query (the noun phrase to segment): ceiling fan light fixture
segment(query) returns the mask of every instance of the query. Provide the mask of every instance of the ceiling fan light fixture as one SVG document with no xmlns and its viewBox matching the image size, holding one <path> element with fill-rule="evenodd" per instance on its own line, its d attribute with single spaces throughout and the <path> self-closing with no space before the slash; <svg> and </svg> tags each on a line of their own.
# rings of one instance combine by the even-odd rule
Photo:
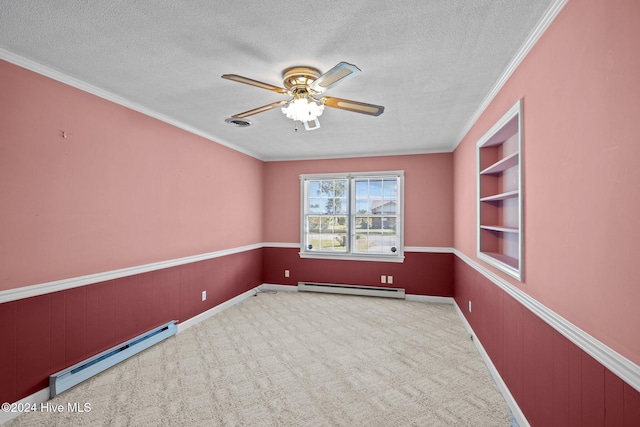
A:
<svg viewBox="0 0 640 427">
<path fill-rule="evenodd" d="M 285 114 L 287 118 L 304 123 L 311 121 L 316 121 L 317 118 L 323 114 L 324 106 L 322 102 L 311 97 L 297 97 L 288 102 L 281 108 L 283 113 Z"/>
<path fill-rule="evenodd" d="M 322 75 L 316 67 L 298 66 L 288 68 L 283 71 L 283 82 L 284 88 L 233 74 L 223 74 L 222 78 L 291 96 L 291 99 L 278 101 L 234 115 L 231 119 L 240 119 L 280 107 L 286 117 L 296 122 L 295 130 L 297 131 L 297 122 L 301 122 L 307 131 L 320 128 L 318 117 L 322 115 L 325 106 L 331 108 L 339 109 L 372 116 L 378 116 L 384 112 L 383 106 L 348 100 L 339 98 L 323 96 L 319 98 L 315 97 L 338 84 L 347 80 L 361 72 L 355 65 L 344 62 L 341 62 Z M 234 125 L 242 127 L 241 123 L 229 122 Z"/>
</svg>

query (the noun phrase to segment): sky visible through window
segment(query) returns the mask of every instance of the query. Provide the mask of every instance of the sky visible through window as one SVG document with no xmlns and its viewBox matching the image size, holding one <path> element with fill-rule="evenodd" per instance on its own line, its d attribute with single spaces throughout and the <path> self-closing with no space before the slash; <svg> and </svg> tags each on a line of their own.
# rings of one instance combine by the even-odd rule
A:
<svg viewBox="0 0 640 427">
<path fill-rule="evenodd" d="M 367 178 L 356 180 L 355 186 L 356 200 L 355 205 L 356 214 L 362 214 L 383 213 L 379 208 L 384 206 L 385 202 L 394 202 L 397 198 L 397 179 L 372 179 Z M 395 206 L 394 211 L 395 214 Z"/>
</svg>

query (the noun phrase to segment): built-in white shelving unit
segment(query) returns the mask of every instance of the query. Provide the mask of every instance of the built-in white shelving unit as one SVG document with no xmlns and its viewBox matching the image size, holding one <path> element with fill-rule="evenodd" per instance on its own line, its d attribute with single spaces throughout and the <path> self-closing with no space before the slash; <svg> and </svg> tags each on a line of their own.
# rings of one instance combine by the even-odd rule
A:
<svg viewBox="0 0 640 427">
<path fill-rule="evenodd" d="M 519 280 L 523 280 L 523 209 L 522 154 L 522 101 L 518 101 L 477 143 L 477 246 L 478 258 Z"/>
</svg>

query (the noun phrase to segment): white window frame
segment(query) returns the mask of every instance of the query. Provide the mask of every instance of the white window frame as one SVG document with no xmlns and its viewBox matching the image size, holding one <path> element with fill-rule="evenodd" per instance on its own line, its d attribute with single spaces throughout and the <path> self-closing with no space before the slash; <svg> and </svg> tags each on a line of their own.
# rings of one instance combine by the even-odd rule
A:
<svg viewBox="0 0 640 427">
<path fill-rule="evenodd" d="M 349 260 L 393 262 L 403 263 L 404 259 L 404 171 L 378 171 L 372 172 L 329 173 L 325 174 L 300 174 L 300 249 L 299 256 L 303 258 Z M 355 211 L 355 184 L 356 178 L 398 178 L 397 200 L 399 212 L 397 214 L 398 222 L 396 230 L 399 240 L 395 253 L 375 253 L 341 252 L 314 250 L 309 250 L 305 245 L 306 229 L 305 211 L 306 203 L 306 182 L 312 180 L 319 180 L 344 179 L 348 180 L 348 209 L 347 213 L 348 223 L 347 232 L 350 243 L 354 241 L 355 229 L 354 225 Z"/>
</svg>

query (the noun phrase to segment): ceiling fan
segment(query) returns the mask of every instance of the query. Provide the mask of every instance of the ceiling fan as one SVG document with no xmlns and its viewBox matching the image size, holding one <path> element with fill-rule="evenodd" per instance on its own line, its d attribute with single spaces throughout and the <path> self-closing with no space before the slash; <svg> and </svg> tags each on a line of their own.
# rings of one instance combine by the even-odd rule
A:
<svg viewBox="0 0 640 427">
<path fill-rule="evenodd" d="M 341 62 L 322 75 L 317 68 L 305 66 L 297 66 L 288 68 L 283 71 L 283 88 L 234 74 L 223 74 L 222 78 L 242 83 L 283 94 L 290 95 L 290 99 L 279 101 L 246 111 L 232 116 L 232 119 L 240 119 L 279 107 L 287 117 L 296 121 L 302 122 L 307 130 L 312 130 L 321 127 L 318 118 L 322 113 L 325 106 L 373 116 L 378 116 L 383 113 L 385 107 L 366 103 L 321 95 L 329 89 L 361 72 L 356 66 L 345 62 Z"/>
</svg>

